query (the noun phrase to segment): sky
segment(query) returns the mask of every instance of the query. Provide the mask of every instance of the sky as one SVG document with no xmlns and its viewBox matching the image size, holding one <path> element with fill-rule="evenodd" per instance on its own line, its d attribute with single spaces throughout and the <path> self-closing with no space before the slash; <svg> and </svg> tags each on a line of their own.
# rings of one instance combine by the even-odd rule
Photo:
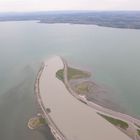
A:
<svg viewBox="0 0 140 140">
<path fill-rule="evenodd" d="M 140 0 L 0 0 L 0 12 L 16 12 L 41 11 L 50 11 L 65 10 L 140 10 Z"/>
</svg>

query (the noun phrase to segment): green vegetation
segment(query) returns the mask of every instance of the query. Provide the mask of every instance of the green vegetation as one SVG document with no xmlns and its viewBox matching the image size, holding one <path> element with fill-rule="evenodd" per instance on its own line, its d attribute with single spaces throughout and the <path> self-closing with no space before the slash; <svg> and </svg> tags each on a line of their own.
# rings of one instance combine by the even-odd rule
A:
<svg viewBox="0 0 140 140">
<path fill-rule="evenodd" d="M 60 80 L 64 82 L 64 69 L 60 69 L 62 70 L 58 70 L 56 73 L 56 77 Z"/>
<path fill-rule="evenodd" d="M 120 126 L 119 127 L 126 130 L 129 126 L 127 123 L 121 120 L 110 117 L 99 113 L 98 114 L 111 123 L 116 126 Z"/>
<path fill-rule="evenodd" d="M 71 12 L 65 11 L 67 12 L 51 12 L 51 14 L 50 14 L 47 12 L 39 12 L 31 13 L 29 14 L 28 12 L 23 14 L 21 13 L 22 14 L 13 13 L 9 15 L 10 14 L 1 14 L 0 21 L 19 21 L 34 20 L 38 19 L 40 20 L 39 23 L 61 23 L 78 24 L 97 25 L 101 26 L 117 28 L 123 28 L 136 29 L 140 29 L 140 23 L 139 25 L 140 19 L 140 12 L 138 11 L 118 11 L 120 12 L 114 11 L 104 11 L 100 12 L 94 11 L 81 11 L 83 12 L 77 11 L 69 11 Z"/>
<path fill-rule="evenodd" d="M 47 123 L 45 119 L 41 117 L 35 117 L 31 119 L 30 119 L 28 123 L 29 128 L 34 129 L 35 129 L 44 125 Z"/>
<path fill-rule="evenodd" d="M 137 128 L 137 132 L 140 137 L 140 130 L 138 129 Z"/>
<path fill-rule="evenodd" d="M 69 67 L 68 68 L 68 80 L 75 79 L 86 78 L 90 77 L 90 74 L 87 72 L 77 69 Z"/>
<path fill-rule="evenodd" d="M 84 82 L 82 83 L 81 83 L 77 85 L 75 85 L 75 88 L 74 86 L 76 93 L 80 94 L 84 94 L 89 92 L 89 83 L 88 82 Z"/>
<path fill-rule="evenodd" d="M 87 72 L 81 71 L 81 70 L 69 67 L 68 68 L 67 76 L 68 80 L 77 79 L 90 77 L 90 74 Z M 56 77 L 60 80 L 64 82 L 64 69 L 62 69 L 56 72 Z"/>
<path fill-rule="evenodd" d="M 43 125 L 46 124 L 46 120 L 44 118 L 40 117 L 39 119 L 39 123 Z"/>
</svg>

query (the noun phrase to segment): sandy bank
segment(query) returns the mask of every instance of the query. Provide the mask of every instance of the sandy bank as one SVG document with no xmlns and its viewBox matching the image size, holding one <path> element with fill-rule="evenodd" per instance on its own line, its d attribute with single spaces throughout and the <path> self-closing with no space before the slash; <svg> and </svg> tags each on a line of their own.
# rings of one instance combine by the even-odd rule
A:
<svg viewBox="0 0 140 140">
<path fill-rule="evenodd" d="M 50 116 L 61 131 L 67 138 L 69 140 L 92 140 L 90 139 L 100 140 L 104 139 L 111 140 L 130 140 L 130 138 L 117 129 L 112 125 L 97 114 L 95 110 L 82 103 L 73 97 L 68 91 L 65 86 L 61 81 L 56 78 L 56 72 L 64 67 L 63 63 L 60 57 L 57 56 L 52 58 L 45 62 L 45 65 L 41 76 L 39 85 L 40 89 L 40 93 L 42 101 L 43 102 L 45 107 L 48 108 L 48 106 L 51 110 Z"/>
</svg>

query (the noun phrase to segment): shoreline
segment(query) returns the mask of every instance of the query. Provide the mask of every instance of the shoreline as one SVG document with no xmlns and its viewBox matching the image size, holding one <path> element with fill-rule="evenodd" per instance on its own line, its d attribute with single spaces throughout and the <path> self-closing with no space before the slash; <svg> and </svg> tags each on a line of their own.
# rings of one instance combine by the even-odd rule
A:
<svg viewBox="0 0 140 140">
<path fill-rule="evenodd" d="M 46 112 L 46 110 L 41 98 L 40 93 L 39 83 L 40 85 L 39 81 L 40 82 L 41 75 L 46 65 L 45 66 L 45 62 L 43 63 L 42 64 L 42 65 L 37 75 L 36 81 L 35 82 L 34 89 L 36 96 L 37 100 L 44 115 L 44 118 L 47 120 L 48 124 L 49 127 L 51 132 L 55 138 L 57 140 L 59 140 L 61 137 L 61 140 L 67 140 L 66 138 L 62 133 L 57 127 L 49 115 L 49 112 Z"/>
<path fill-rule="evenodd" d="M 64 140 L 73 139 L 74 135 L 78 136 L 77 137 L 77 140 L 85 140 L 85 139 L 89 140 L 94 138 L 97 139 L 103 139 L 103 135 L 107 139 L 112 139 L 115 134 L 117 139 L 118 138 L 125 140 L 130 140 L 130 138 L 121 132 L 112 125 L 97 114 L 97 110 L 90 107 L 82 103 L 83 99 L 82 98 L 80 103 L 74 96 L 72 96 L 66 87 L 66 85 L 56 77 L 56 72 L 61 69 L 64 68 L 64 64 L 61 57 L 57 56 L 50 59 L 47 61 L 45 61 L 43 68 L 41 72 L 40 77 L 37 81 L 36 86 L 37 92 L 36 90 L 38 100 L 47 121 L 49 125 L 50 129 L 56 140 Z M 50 114 L 46 112 L 46 108 L 50 107 L 51 112 Z M 90 131 L 87 131 L 88 129 L 94 131 L 94 133 Z M 79 115 L 80 119 L 76 119 Z M 67 119 L 70 120 L 71 123 L 68 122 Z M 64 101 L 65 98 L 65 105 L 63 105 Z M 55 88 L 51 88 L 51 87 L 55 86 Z M 46 88 L 47 85 L 49 88 Z M 76 129 L 71 129 L 71 128 L 75 128 Z M 58 109 L 60 113 L 58 113 Z M 87 119 L 85 118 L 87 115 Z M 93 120 L 95 119 L 96 121 Z"/>
<path fill-rule="evenodd" d="M 90 101 L 95 103 L 106 108 L 113 110 L 117 112 L 121 112 L 122 113 L 127 114 L 127 111 L 117 104 L 117 102 L 114 103 L 111 99 L 110 96 L 110 92 L 108 95 L 107 93 L 109 90 L 104 87 L 102 87 L 96 83 L 96 82 L 89 78 L 87 79 L 81 78 L 83 79 L 73 79 L 69 80 L 69 83 L 72 89 L 79 95 L 85 95 L 88 101 Z M 85 91 L 80 90 L 80 85 L 82 88 L 82 84 L 83 86 L 87 86 L 87 90 Z"/>
<path fill-rule="evenodd" d="M 65 82 L 67 88 L 67 86 L 71 94 L 75 97 L 78 98 L 78 94 L 77 93 L 75 93 L 75 91 L 71 87 L 70 83 L 69 82 L 68 79 L 66 77 L 68 76 L 64 76 L 65 78 L 64 78 L 64 82 Z M 62 59 L 65 66 L 64 68 L 68 69 L 66 67 L 68 67 L 67 62 L 63 58 L 61 58 Z M 136 118 L 131 116 L 131 115 L 128 115 L 124 113 L 121 113 L 121 112 L 117 112 L 122 114 L 124 114 L 133 118 L 133 119 L 136 119 L 140 123 L 140 120 Z M 108 108 L 102 106 L 97 104 L 96 105 L 108 109 Z M 89 103 L 91 102 L 94 103 L 94 102 L 87 100 L 87 102 L 89 102 Z M 92 83 L 92 81 L 89 80 L 88 82 L 91 82 Z M 81 95 L 79 95 L 80 97 L 82 97 Z M 109 109 L 109 110 L 112 110 L 113 111 L 112 109 Z M 83 81 L 82 78 L 81 81 Z M 67 75 L 66 73 L 65 75 Z M 117 111 L 115 111 L 116 113 Z M 65 71 L 65 70 L 64 70 Z M 67 70 L 66 70 L 67 71 Z M 67 72 L 66 72 L 67 73 Z M 80 80 L 79 80 L 80 81 Z M 71 92 L 72 92 L 72 93 Z M 84 95 L 83 95 L 84 96 Z M 85 100 L 85 99 L 84 99 Z"/>
<path fill-rule="evenodd" d="M 111 26 L 107 26 L 98 24 L 90 23 L 84 23 L 80 22 L 82 23 L 70 22 L 48 22 L 40 21 L 37 23 L 44 24 L 63 24 L 76 25 L 86 25 L 93 26 L 91 25 L 95 26 L 100 27 L 104 28 L 102 27 L 106 28 L 117 29 L 130 30 L 138 30 L 139 32 L 140 28 L 136 28 L 130 27 L 132 28 L 128 27 L 123 27 Z"/>
<path fill-rule="evenodd" d="M 100 114 L 106 115 L 112 117 L 116 119 L 119 119 L 128 123 L 129 124 L 129 128 L 130 127 L 134 130 L 131 130 L 137 132 L 139 130 L 140 120 L 131 116 L 120 112 L 114 111 L 113 110 L 100 105 L 94 102 L 87 100 L 88 99 L 84 96 L 86 95 L 80 95 L 78 94 L 72 89 L 68 79 L 67 78 L 67 73 L 68 65 L 66 61 L 62 58 L 61 58 L 63 62 L 64 66 L 64 83 L 66 86 L 66 88 L 70 91 L 68 92 L 72 94 L 71 95 L 81 102 L 96 110 L 98 114 L 99 113 L 102 113 Z M 140 140 L 140 136 L 136 133 L 134 136 L 134 140 Z M 124 131 L 120 129 L 122 131 L 125 133 L 128 133 Z"/>
</svg>

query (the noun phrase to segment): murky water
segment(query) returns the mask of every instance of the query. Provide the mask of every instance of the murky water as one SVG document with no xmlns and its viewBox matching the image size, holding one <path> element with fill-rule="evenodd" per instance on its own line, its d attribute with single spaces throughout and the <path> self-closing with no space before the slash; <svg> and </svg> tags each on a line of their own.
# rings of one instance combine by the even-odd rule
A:
<svg viewBox="0 0 140 140">
<path fill-rule="evenodd" d="M 110 98 L 115 100 L 119 104 L 128 110 L 128 112 L 138 116 L 140 116 L 139 104 L 140 94 L 139 86 L 140 80 L 139 76 L 140 70 L 139 62 L 140 58 L 140 43 L 139 38 L 140 34 L 140 30 L 116 29 L 85 25 L 54 24 L 40 24 L 35 21 L 31 22 L 1 22 L 0 25 L 0 135 L 3 140 L 17 140 L 21 139 L 26 140 L 51 140 L 53 139 L 48 130 L 43 128 L 35 131 L 30 131 L 27 127 L 28 119 L 33 116 L 38 112 L 37 105 L 33 89 L 35 77 L 40 66 L 40 62 L 44 59 L 54 54 L 61 55 L 67 59 L 71 63 L 90 70 L 93 74 L 93 79 L 97 81 L 101 85 L 110 89 L 111 91 Z"/>
</svg>

